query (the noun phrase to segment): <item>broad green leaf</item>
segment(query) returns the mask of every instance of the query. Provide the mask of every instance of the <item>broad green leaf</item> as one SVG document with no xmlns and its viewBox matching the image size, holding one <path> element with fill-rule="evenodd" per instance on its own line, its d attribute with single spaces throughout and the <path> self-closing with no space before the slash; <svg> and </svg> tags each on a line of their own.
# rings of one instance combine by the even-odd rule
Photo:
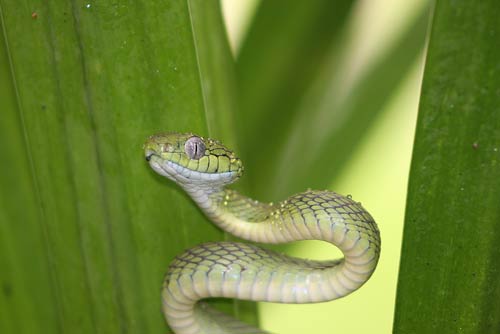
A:
<svg viewBox="0 0 500 334">
<path fill-rule="evenodd" d="M 0 328 L 1 333 L 160 333 L 166 330 L 160 307 L 160 288 L 168 263 L 183 249 L 204 241 L 222 239 L 222 234 L 208 222 L 180 189 L 152 172 L 143 159 L 142 144 L 149 135 L 159 131 L 192 131 L 234 141 L 228 121 L 234 103 L 230 80 L 232 64 L 217 1 L 160 1 L 112 3 L 107 2 L 25 1 L 16 2 L 0 0 L 1 20 L 4 35 L 2 69 L 10 69 L 2 79 L 2 127 L 0 149 L 11 162 L 3 161 L 0 175 L 1 189 L 1 248 L 0 261 L 6 273 L 1 275 Z M 209 47 L 214 44 L 219 46 L 217 53 Z"/>
<path fill-rule="evenodd" d="M 425 70 L 410 177 L 394 327 L 394 333 L 500 333 L 500 247 L 500 116 L 498 109 L 500 102 L 500 64 L 499 24 L 500 6 L 493 0 L 474 2 L 442 0 L 436 2 Z"/>
</svg>

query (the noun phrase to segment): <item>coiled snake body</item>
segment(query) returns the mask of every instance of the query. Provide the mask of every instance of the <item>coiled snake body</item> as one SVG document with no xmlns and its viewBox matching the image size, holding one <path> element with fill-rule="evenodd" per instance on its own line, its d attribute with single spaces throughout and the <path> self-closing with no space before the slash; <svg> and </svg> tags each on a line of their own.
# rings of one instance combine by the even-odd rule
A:
<svg viewBox="0 0 500 334">
<path fill-rule="evenodd" d="M 329 261 L 316 261 L 293 258 L 249 244 L 234 242 L 220 242 L 203 244 L 190 249 L 180 255 L 171 263 L 165 279 L 162 292 L 163 312 L 170 327 L 178 334 L 265 333 L 259 329 L 241 322 L 198 301 L 205 298 L 218 297 L 285 303 L 310 303 L 327 301 L 342 297 L 356 290 L 368 280 L 377 265 L 380 251 L 380 235 L 376 224 L 371 216 L 361 205 L 350 198 L 328 191 L 308 191 L 290 197 L 281 203 L 269 204 L 258 202 L 224 187 L 240 177 L 243 169 L 241 161 L 229 150 L 218 141 L 189 134 L 170 133 L 151 136 L 145 144 L 146 159 L 155 171 L 179 184 L 215 224 L 231 234 L 250 241 L 265 243 L 283 243 L 298 240 L 322 240 L 332 243 L 344 253 L 344 259 Z"/>
</svg>

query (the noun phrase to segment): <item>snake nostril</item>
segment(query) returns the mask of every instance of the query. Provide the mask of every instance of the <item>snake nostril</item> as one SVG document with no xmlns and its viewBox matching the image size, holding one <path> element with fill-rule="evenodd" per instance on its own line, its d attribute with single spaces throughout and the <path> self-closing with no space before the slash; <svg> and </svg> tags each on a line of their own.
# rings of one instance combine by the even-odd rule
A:
<svg viewBox="0 0 500 334">
<path fill-rule="evenodd" d="M 145 156 L 146 161 L 148 161 L 148 163 L 151 159 L 152 154 L 151 156 L 151 154 Z"/>
</svg>

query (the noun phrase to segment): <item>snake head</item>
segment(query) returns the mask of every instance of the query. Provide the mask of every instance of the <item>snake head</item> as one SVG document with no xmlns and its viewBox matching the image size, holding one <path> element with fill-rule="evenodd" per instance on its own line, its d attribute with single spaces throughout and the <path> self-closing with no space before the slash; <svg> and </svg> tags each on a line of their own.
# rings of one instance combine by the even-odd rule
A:
<svg viewBox="0 0 500 334">
<path fill-rule="evenodd" d="M 241 160 L 236 157 L 234 153 L 219 142 L 209 138 L 205 138 L 189 133 L 166 133 L 154 135 L 149 137 L 144 146 L 145 156 L 150 165 L 157 173 L 166 177 L 183 186 L 198 187 L 204 185 L 209 188 L 216 186 L 222 186 L 233 182 L 240 177 L 243 171 L 243 166 Z"/>
</svg>

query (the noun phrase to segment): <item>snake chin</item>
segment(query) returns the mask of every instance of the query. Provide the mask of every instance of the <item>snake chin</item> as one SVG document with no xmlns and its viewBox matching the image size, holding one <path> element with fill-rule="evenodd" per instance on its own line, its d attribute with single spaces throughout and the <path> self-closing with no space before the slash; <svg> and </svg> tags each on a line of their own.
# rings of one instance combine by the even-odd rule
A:
<svg viewBox="0 0 500 334">
<path fill-rule="evenodd" d="M 146 154 L 146 160 L 149 164 L 152 169 L 157 173 L 174 181 L 175 182 L 176 181 L 172 176 L 172 171 L 171 171 L 164 167 L 164 165 L 160 157 L 153 153 L 149 154 Z"/>
</svg>

